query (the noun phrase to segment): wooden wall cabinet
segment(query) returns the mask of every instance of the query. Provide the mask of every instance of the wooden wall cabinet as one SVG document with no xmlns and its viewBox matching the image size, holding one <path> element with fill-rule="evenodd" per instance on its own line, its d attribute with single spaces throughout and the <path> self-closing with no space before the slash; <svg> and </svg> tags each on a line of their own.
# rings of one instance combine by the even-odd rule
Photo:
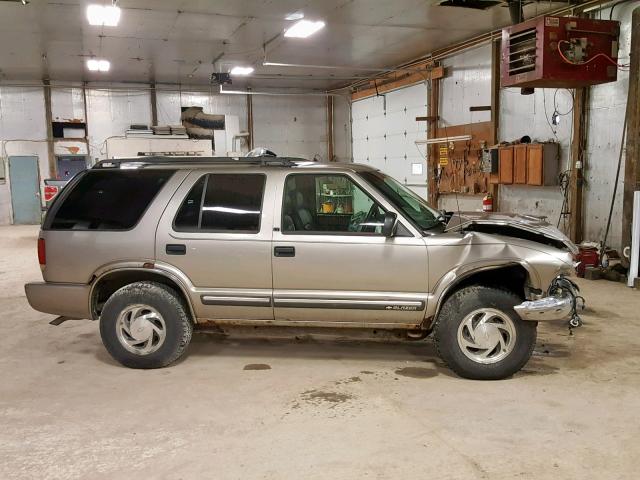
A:
<svg viewBox="0 0 640 480">
<path fill-rule="evenodd" d="M 535 143 L 527 146 L 527 184 L 538 186 L 553 186 L 558 184 L 559 162 L 559 147 L 557 143 Z"/>
<path fill-rule="evenodd" d="M 511 145 L 506 147 L 499 147 L 499 184 L 513 184 L 513 148 Z"/>
<path fill-rule="evenodd" d="M 527 184 L 527 168 L 528 144 L 519 144 L 513 146 L 514 165 L 513 168 L 513 184 Z"/>
<path fill-rule="evenodd" d="M 559 160 L 559 144 L 550 142 L 545 143 L 519 144 L 499 147 L 499 184 L 511 184 L 541 186 L 553 186 L 558 184 Z"/>
</svg>

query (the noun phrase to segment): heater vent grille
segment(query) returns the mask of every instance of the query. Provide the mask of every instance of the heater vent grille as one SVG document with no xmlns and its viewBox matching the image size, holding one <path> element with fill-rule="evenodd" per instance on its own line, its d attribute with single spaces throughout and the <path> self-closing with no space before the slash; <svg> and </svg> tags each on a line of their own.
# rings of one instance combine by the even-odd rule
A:
<svg viewBox="0 0 640 480">
<path fill-rule="evenodd" d="M 509 76 L 530 72 L 535 70 L 536 66 L 537 44 L 537 28 L 531 28 L 526 30 L 516 33 L 510 35 L 508 41 L 508 46 L 509 50 L 508 57 L 508 72 Z"/>
</svg>

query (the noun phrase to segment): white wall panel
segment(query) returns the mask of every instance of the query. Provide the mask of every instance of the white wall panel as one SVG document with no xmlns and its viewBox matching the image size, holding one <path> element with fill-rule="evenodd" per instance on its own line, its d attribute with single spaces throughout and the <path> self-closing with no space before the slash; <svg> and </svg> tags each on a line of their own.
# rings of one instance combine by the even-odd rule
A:
<svg viewBox="0 0 640 480">
<path fill-rule="evenodd" d="M 199 106 L 203 108 L 205 113 L 214 114 L 234 115 L 238 116 L 241 130 L 246 130 L 247 124 L 247 116 L 246 95 L 224 95 L 202 92 L 187 92 L 161 91 L 162 86 L 159 85 L 156 97 L 157 101 L 158 121 L 159 125 L 180 125 L 180 121 L 181 107 Z"/>
<path fill-rule="evenodd" d="M 56 87 L 51 89 L 51 99 L 52 117 L 54 121 L 66 121 L 77 120 L 84 121 L 85 119 L 83 91 L 81 87 L 68 87 Z"/>
<path fill-rule="evenodd" d="M 513 141 L 527 134 L 534 141 L 557 141 L 560 146 L 560 171 L 568 170 L 572 130 L 572 115 L 568 114 L 561 117 L 559 126 L 549 124 L 555 108 L 562 114 L 570 112 L 572 107 L 572 99 L 571 92 L 565 89 L 535 89 L 534 95 L 521 95 L 519 88 L 501 89 L 499 140 L 504 141 Z M 501 185 L 499 194 L 500 210 L 547 217 L 549 222 L 556 225 L 560 217 L 563 197 L 559 186 L 540 187 L 507 185 Z M 560 223 L 560 228 L 568 227 L 568 218 Z"/>
<path fill-rule="evenodd" d="M 341 162 L 348 162 L 352 161 L 351 121 L 350 114 L 351 103 L 349 96 L 337 96 L 333 97 L 334 107 L 333 118 L 334 130 L 333 134 L 334 142 L 334 156 L 336 161 Z"/>
<path fill-rule="evenodd" d="M 628 72 L 618 70 L 618 81 L 592 87 L 590 92 L 588 137 L 587 138 L 584 199 L 585 203 L 583 210 L 585 239 L 597 241 L 603 240 L 612 197 L 625 113 L 628 88 Z M 631 20 L 631 12 L 640 6 L 639 1 L 618 5 L 614 8 L 613 19 L 621 21 L 620 44 L 619 58 L 625 62 L 629 59 Z M 624 152 L 620 177 L 616 194 L 609 236 L 607 243 L 617 249 L 623 248 L 621 236 L 622 232 L 622 211 L 624 164 Z M 602 9 L 602 18 L 608 19 L 610 9 Z"/>
<path fill-rule="evenodd" d="M 446 76 L 441 80 L 440 101 L 440 126 L 449 125 L 455 125 L 491 121 L 490 111 L 470 112 L 468 107 L 490 105 L 491 99 L 491 45 L 484 45 L 479 47 L 448 58 L 443 61 L 446 71 Z"/>
<path fill-rule="evenodd" d="M 427 189 L 426 161 L 414 141 L 426 138 L 426 126 L 424 122 L 416 122 L 415 117 L 427 115 L 427 89 L 424 83 L 416 85 L 393 91 L 381 96 L 371 97 L 352 103 L 352 120 L 353 154 L 354 162 L 368 164 L 379 169 L 406 184 L 421 196 L 426 197 Z M 412 164 L 422 164 L 422 174 L 412 174 Z"/>
<path fill-rule="evenodd" d="M 44 92 L 42 87 L 35 86 L 33 87 L 0 87 L 0 139 L 5 140 L 22 139 L 39 140 L 46 139 L 46 134 L 44 100 Z"/>
<path fill-rule="evenodd" d="M 446 73 L 440 84 L 440 113 L 439 127 L 458 125 L 490 121 L 491 117 L 490 111 L 470 112 L 470 106 L 486 106 L 491 104 L 491 45 L 485 45 L 448 58 L 443 61 Z M 438 199 L 438 207 L 449 211 L 462 210 L 478 210 L 482 208 L 482 195 L 460 194 L 441 194 Z"/>
<path fill-rule="evenodd" d="M 103 158 L 106 153 L 105 144 L 107 138 L 114 136 L 123 136 L 130 125 L 135 123 L 151 125 L 151 111 L 150 94 L 148 90 L 137 89 L 133 85 L 129 89 L 109 90 L 87 88 L 88 134 L 91 156 L 92 160 Z"/>
<path fill-rule="evenodd" d="M 292 156 L 313 159 L 317 154 L 324 162 L 327 158 L 327 120 L 326 97 L 322 96 L 270 96 L 254 95 L 253 100 L 254 147 L 265 147 L 282 156 Z"/>
<path fill-rule="evenodd" d="M 34 155 L 39 157 L 40 176 L 43 179 L 48 177 L 48 151 L 46 141 L 45 110 L 44 105 L 44 92 L 42 87 L 0 87 L 0 161 L 4 162 L 8 180 L 0 183 L 0 224 L 10 224 L 11 215 L 10 177 L 8 179 L 8 169 L 7 156 Z"/>
</svg>

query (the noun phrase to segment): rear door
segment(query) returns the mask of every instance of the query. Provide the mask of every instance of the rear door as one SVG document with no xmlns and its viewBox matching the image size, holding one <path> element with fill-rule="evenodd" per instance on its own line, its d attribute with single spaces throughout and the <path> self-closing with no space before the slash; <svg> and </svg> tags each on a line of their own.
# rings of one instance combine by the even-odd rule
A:
<svg viewBox="0 0 640 480">
<path fill-rule="evenodd" d="M 202 319 L 240 319 L 273 320 L 271 256 L 272 220 L 271 208 L 264 207 L 273 203 L 273 196 L 266 187 L 267 177 L 264 173 L 253 173 L 229 170 L 225 171 L 192 171 L 173 197 L 159 223 L 156 240 L 156 259 L 179 269 L 189 278 L 194 295 L 196 315 Z"/>
</svg>

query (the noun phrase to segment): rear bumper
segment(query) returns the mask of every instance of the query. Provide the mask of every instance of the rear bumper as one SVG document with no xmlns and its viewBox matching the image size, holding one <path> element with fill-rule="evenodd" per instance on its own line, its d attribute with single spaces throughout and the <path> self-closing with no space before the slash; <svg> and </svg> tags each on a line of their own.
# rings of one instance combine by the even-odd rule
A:
<svg viewBox="0 0 640 480">
<path fill-rule="evenodd" d="M 542 321 L 565 320 L 569 319 L 573 312 L 573 300 L 569 295 L 558 297 L 552 296 L 543 298 L 538 300 L 526 301 L 514 307 L 521 319 L 529 321 Z"/>
<path fill-rule="evenodd" d="M 90 319 L 91 317 L 89 306 L 90 285 L 78 284 L 38 282 L 25 284 L 25 290 L 28 301 L 31 307 L 36 310 L 45 313 L 77 319 Z"/>
</svg>

